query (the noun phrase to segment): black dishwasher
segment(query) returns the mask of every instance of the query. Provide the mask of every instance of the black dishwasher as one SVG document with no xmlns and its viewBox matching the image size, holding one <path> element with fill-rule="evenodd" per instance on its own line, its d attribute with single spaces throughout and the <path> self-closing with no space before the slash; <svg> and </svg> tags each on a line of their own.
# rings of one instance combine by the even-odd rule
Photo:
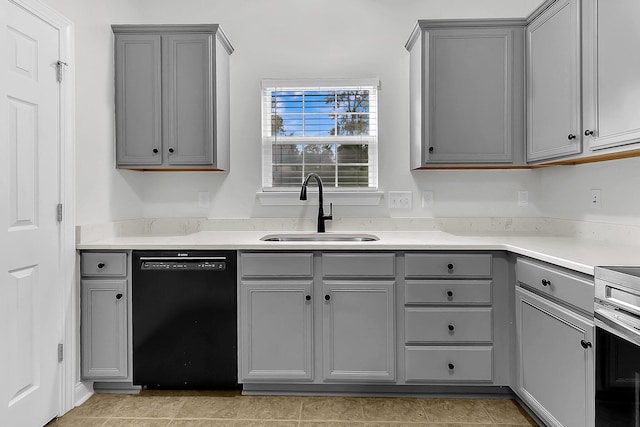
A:
<svg viewBox="0 0 640 427">
<path fill-rule="evenodd" d="M 236 253 L 231 251 L 185 251 L 133 251 L 132 286 L 133 366 L 133 384 L 156 389 L 237 389 Z"/>
</svg>

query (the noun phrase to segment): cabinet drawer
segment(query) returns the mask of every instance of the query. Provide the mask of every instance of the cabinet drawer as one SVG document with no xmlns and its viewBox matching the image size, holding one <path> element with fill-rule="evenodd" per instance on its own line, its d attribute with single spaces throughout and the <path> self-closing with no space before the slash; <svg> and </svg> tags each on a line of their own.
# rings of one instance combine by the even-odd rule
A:
<svg viewBox="0 0 640 427">
<path fill-rule="evenodd" d="M 492 381 L 492 346 L 485 347 L 405 347 L 406 381 Z"/>
<path fill-rule="evenodd" d="M 491 304 L 491 280 L 431 280 L 415 281 L 407 280 L 405 290 L 405 304 Z"/>
<path fill-rule="evenodd" d="M 405 343 L 432 342 L 492 342 L 492 308 L 474 308 L 405 308 Z"/>
<path fill-rule="evenodd" d="M 409 253 L 405 255 L 405 277 L 491 277 L 491 254 L 462 254 L 458 253 L 444 254 L 445 253 L 435 254 Z"/>
<path fill-rule="evenodd" d="M 240 259 L 241 275 L 244 277 L 264 277 L 285 276 L 308 277 L 313 275 L 313 253 L 242 253 Z"/>
<path fill-rule="evenodd" d="M 594 288 L 593 279 L 579 276 L 577 273 L 570 273 L 553 266 L 521 258 L 518 258 L 516 265 L 516 275 L 517 281 L 523 284 L 575 306 L 588 312 L 593 312 L 594 296 Z"/>
<path fill-rule="evenodd" d="M 340 254 L 330 254 L 322 254 L 322 272 L 324 277 L 375 276 L 391 277 L 395 276 L 395 254 L 391 253 L 376 253 Z"/>
<path fill-rule="evenodd" d="M 102 253 L 84 252 L 81 257 L 81 275 L 89 277 L 94 276 L 122 276 L 126 275 L 127 267 L 127 253 Z"/>
</svg>

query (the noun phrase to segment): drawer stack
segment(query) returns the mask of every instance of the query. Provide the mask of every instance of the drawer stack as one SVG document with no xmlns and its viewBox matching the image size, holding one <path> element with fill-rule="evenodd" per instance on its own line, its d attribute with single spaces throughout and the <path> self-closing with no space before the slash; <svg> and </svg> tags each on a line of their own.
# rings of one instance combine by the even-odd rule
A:
<svg viewBox="0 0 640 427">
<path fill-rule="evenodd" d="M 405 351 L 406 381 L 411 382 L 491 382 L 493 378 L 493 324 L 492 301 L 492 254 L 474 253 L 406 253 L 405 258 Z"/>
</svg>

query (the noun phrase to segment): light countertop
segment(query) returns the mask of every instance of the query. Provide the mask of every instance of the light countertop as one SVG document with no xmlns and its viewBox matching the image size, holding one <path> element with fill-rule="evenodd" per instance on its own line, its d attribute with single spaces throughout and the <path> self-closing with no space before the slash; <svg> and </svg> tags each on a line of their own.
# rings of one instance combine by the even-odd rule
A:
<svg viewBox="0 0 640 427">
<path fill-rule="evenodd" d="M 174 249 L 262 250 L 290 251 L 295 250 L 397 250 L 404 251 L 427 250 L 495 250 L 508 251 L 540 260 L 580 272 L 593 275 L 594 266 L 611 265 L 640 265 L 640 245 L 618 244 L 574 237 L 560 237 L 545 235 L 508 232 L 478 233 L 459 234 L 440 231 L 358 231 L 357 234 L 373 234 L 379 237 L 379 241 L 365 242 L 266 242 L 259 239 L 264 236 L 278 233 L 271 231 L 200 231 L 190 234 L 182 235 L 114 237 L 78 244 L 76 249 L 83 250 Z M 346 234 L 342 232 L 334 234 Z"/>
</svg>

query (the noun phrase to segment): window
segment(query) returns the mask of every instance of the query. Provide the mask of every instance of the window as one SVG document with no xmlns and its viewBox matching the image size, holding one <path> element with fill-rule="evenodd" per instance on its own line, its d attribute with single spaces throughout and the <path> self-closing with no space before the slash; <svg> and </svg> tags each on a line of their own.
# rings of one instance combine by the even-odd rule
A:
<svg viewBox="0 0 640 427">
<path fill-rule="evenodd" d="M 283 81 L 265 80 L 263 84 L 263 189 L 279 191 L 298 190 L 308 173 L 314 172 L 321 176 L 326 190 L 345 191 L 377 190 L 377 80 L 362 80 Z"/>
</svg>

